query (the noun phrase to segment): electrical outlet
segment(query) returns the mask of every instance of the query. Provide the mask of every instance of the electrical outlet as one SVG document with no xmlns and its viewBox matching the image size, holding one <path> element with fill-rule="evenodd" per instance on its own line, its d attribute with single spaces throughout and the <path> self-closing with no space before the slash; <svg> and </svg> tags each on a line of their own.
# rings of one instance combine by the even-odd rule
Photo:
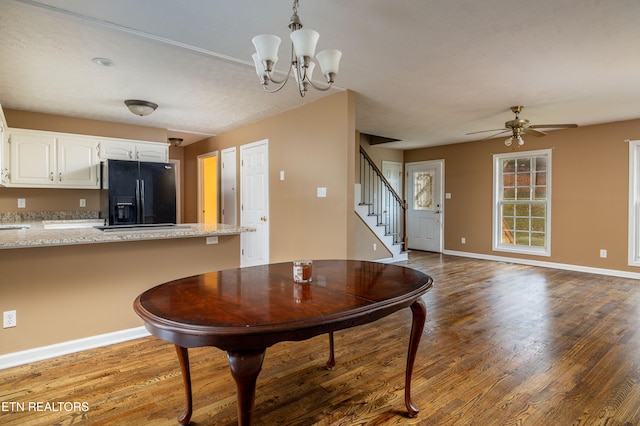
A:
<svg viewBox="0 0 640 426">
<path fill-rule="evenodd" d="M 607 250 L 605 249 L 600 249 L 600 257 L 603 258 L 607 258 Z"/>
<path fill-rule="evenodd" d="M 377 244 L 375 243 L 373 243 L 373 251 L 376 251 L 377 249 Z"/>
<path fill-rule="evenodd" d="M 26 199 L 24 198 L 18 198 L 17 200 L 17 204 L 18 208 L 26 208 Z"/>
<path fill-rule="evenodd" d="M 461 244 L 466 244 L 466 239 L 467 238 L 463 237 L 461 239 Z"/>
<path fill-rule="evenodd" d="M 86 207 L 86 200 L 87 199 L 81 198 L 79 202 L 79 206 L 82 207 Z"/>
<path fill-rule="evenodd" d="M 16 316 L 16 312 L 17 311 L 13 310 L 11 311 L 7 311 L 3 312 L 3 328 L 7 328 L 16 327 L 17 323 Z"/>
</svg>

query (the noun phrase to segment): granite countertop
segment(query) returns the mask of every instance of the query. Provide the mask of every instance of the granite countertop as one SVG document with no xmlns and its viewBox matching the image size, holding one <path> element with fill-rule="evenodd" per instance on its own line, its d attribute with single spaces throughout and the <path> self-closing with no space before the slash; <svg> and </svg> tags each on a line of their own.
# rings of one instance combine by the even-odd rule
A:
<svg viewBox="0 0 640 426">
<path fill-rule="evenodd" d="M 70 220 L 40 221 L 17 223 L 0 223 L 0 249 L 6 249 L 101 243 L 135 241 L 146 240 L 203 237 L 230 235 L 255 231 L 254 229 L 221 224 L 179 224 L 173 227 L 127 230 L 121 230 L 105 232 L 95 228 L 96 220 L 88 219 L 84 220 Z"/>
</svg>

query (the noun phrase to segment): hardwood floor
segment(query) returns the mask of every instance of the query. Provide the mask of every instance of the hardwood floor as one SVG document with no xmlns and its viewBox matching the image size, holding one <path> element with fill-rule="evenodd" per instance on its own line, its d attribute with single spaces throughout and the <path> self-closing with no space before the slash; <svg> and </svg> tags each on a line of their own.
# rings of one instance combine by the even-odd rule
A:
<svg viewBox="0 0 640 426">
<path fill-rule="evenodd" d="M 336 370 L 324 370 L 328 347 L 326 335 L 303 342 L 281 343 L 267 350 L 263 370 L 258 378 L 255 425 L 640 425 L 640 281 L 426 253 L 413 252 L 407 264 L 434 277 L 434 288 L 426 295 L 427 321 L 417 358 L 413 382 L 414 400 L 422 410 L 416 419 L 406 417 L 404 403 L 404 367 L 411 315 L 409 308 L 368 325 L 336 333 Z M 177 357 L 172 345 L 151 337 L 0 371 L 0 425 L 174 425 L 184 403 Z M 193 425 L 232 425 L 236 423 L 235 387 L 229 373 L 225 353 L 212 347 L 191 350 L 194 403 Z M 45 404 L 60 402 L 86 404 L 77 407 Z"/>
</svg>

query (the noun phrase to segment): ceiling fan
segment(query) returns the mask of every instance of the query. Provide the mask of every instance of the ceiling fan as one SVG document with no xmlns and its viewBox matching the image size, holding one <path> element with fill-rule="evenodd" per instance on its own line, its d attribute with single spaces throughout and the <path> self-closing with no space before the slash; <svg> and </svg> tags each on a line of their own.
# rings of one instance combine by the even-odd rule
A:
<svg viewBox="0 0 640 426">
<path fill-rule="evenodd" d="M 505 142 L 505 146 L 510 146 L 515 139 L 521 147 L 525 143 L 521 135 L 526 134 L 538 137 L 545 136 L 545 132 L 535 129 L 549 129 L 572 128 L 578 127 L 578 124 L 543 124 L 531 125 L 529 120 L 519 118 L 519 113 L 523 110 L 524 106 L 512 106 L 511 110 L 515 115 L 515 119 L 505 122 L 505 129 L 494 129 L 468 133 L 465 133 L 468 135 L 481 133 L 498 131 L 499 132 L 484 139 L 492 138 L 506 132 L 511 132 L 512 134 Z"/>
</svg>

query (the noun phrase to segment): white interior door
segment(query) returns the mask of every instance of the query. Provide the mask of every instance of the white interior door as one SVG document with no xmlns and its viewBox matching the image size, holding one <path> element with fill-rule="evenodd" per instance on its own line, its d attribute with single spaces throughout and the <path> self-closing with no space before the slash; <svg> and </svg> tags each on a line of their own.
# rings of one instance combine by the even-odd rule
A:
<svg viewBox="0 0 640 426">
<path fill-rule="evenodd" d="M 223 223 L 235 226 L 237 222 L 237 193 L 236 188 L 237 184 L 236 177 L 236 147 L 222 150 L 221 157 L 221 212 L 222 218 L 221 223 Z"/>
<path fill-rule="evenodd" d="M 406 164 L 406 197 L 408 206 L 407 215 L 407 226 L 408 248 L 412 249 L 436 252 L 443 252 L 443 240 L 442 236 L 443 228 L 443 176 L 444 160 L 423 162 Z"/>
<path fill-rule="evenodd" d="M 386 161 L 382 161 L 382 171 L 384 176 L 398 195 L 401 195 L 402 179 L 402 163 L 396 162 Z"/>
<path fill-rule="evenodd" d="M 268 173 L 269 169 L 268 154 L 268 139 L 240 146 L 241 164 L 241 180 L 240 184 L 241 200 L 240 222 L 243 227 L 255 228 L 256 232 L 245 232 L 241 234 L 241 266 L 249 266 L 265 264 L 269 263 L 269 190 Z"/>
</svg>

